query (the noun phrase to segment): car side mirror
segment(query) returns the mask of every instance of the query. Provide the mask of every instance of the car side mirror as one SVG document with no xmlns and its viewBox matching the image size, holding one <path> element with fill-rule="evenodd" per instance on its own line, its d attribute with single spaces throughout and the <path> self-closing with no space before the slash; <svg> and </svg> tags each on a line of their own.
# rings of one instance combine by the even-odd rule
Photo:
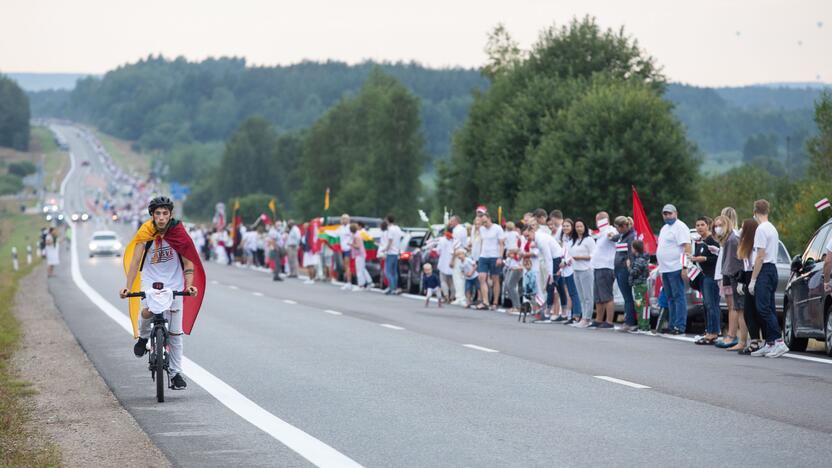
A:
<svg viewBox="0 0 832 468">
<path fill-rule="evenodd" d="M 797 255 L 793 257 L 791 264 L 791 271 L 797 273 L 801 271 L 803 267 L 801 256 Z"/>
</svg>

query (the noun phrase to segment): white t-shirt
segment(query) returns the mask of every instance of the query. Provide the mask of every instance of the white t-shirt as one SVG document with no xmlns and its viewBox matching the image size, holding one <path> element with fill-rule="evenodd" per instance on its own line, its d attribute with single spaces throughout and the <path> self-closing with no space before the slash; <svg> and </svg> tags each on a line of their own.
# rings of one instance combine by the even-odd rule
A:
<svg viewBox="0 0 832 468">
<path fill-rule="evenodd" d="M 830 237 L 828 244 L 827 242 L 826 250 L 831 253 L 832 253 L 832 237 Z"/>
<path fill-rule="evenodd" d="M 680 220 L 676 220 L 672 225 L 665 224 L 661 229 L 656 254 L 660 273 L 666 273 L 678 271 L 682 270 L 682 265 L 681 261 L 682 255 L 685 251 L 685 245 L 690 245 L 690 231 L 687 225 Z"/>
<path fill-rule="evenodd" d="M 573 241 L 571 238 L 563 238 L 563 260 L 561 266 L 561 276 L 566 277 L 572 276 L 574 272 L 573 267 L 567 263 L 572 262 L 571 252 Z"/>
<path fill-rule="evenodd" d="M 180 291 L 184 289 L 184 279 L 181 260 L 177 252 L 163 239 L 160 244 L 154 240 L 151 245 L 150 250 L 147 252 L 141 274 L 141 289 L 144 291 L 151 289 L 154 282 L 162 282 L 165 288 L 169 288 L 175 291 Z"/>
<path fill-rule="evenodd" d="M 437 267 L 440 273 L 446 275 L 453 275 L 453 270 L 450 264 L 453 257 L 453 249 L 454 241 L 443 236 L 439 240 L 437 244 L 437 249 L 439 253 Z"/>
<path fill-rule="evenodd" d="M 522 267 L 522 263 L 515 258 L 515 256 L 522 248 L 524 238 L 517 233 L 517 231 L 509 231 L 505 233 L 505 243 L 504 243 L 506 254 L 506 267 L 510 269 L 517 269 Z"/>
<path fill-rule="evenodd" d="M 399 255 L 403 233 L 399 227 L 394 224 L 389 224 L 387 231 L 388 241 L 392 241 L 389 248 L 386 253 L 388 255 Z"/>
<path fill-rule="evenodd" d="M 336 232 L 339 236 L 339 241 L 341 248 L 343 252 L 350 251 L 352 247 L 353 235 L 350 229 L 349 225 L 340 225 Z"/>
<path fill-rule="evenodd" d="M 538 255 L 538 259 L 541 263 L 541 268 L 546 271 L 547 277 L 554 275 L 553 264 L 552 246 L 558 244 L 550 234 L 538 230 L 535 234 L 534 242 L 539 251 Z"/>
<path fill-rule="evenodd" d="M 480 257 L 485 258 L 500 258 L 500 249 L 499 242 L 505 240 L 505 234 L 501 226 L 495 223 L 493 223 L 489 229 L 484 226 L 480 226 L 480 234 L 482 245 L 480 253 Z"/>
<path fill-rule="evenodd" d="M 574 243 L 570 250 L 570 255 L 573 257 L 592 257 L 595 247 L 595 241 L 591 236 L 587 236 L 579 243 Z M 592 269 L 591 260 L 579 260 L 575 259 L 572 266 L 575 271 L 584 271 Z"/>
<path fill-rule="evenodd" d="M 593 269 L 614 269 L 614 261 L 616 250 L 615 242 L 614 242 L 607 237 L 608 233 L 612 233 L 614 235 L 617 231 L 613 227 L 608 225 L 600 230 L 595 244 L 595 248 L 590 261 L 590 264 Z"/>
<path fill-rule="evenodd" d="M 762 263 L 769 263 L 776 264 L 779 245 L 779 236 L 777 230 L 771 222 L 767 221 L 759 225 L 755 233 L 753 246 L 755 251 L 760 248 L 765 248 L 765 256 Z"/>
<path fill-rule="evenodd" d="M 468 242 L 468 235 L 465 226 L 461 224 L 457 224 L 453 229 L 452 233 L 454 242 L 454 249 L 463 249 L 467 248 Z"/>
</svg>

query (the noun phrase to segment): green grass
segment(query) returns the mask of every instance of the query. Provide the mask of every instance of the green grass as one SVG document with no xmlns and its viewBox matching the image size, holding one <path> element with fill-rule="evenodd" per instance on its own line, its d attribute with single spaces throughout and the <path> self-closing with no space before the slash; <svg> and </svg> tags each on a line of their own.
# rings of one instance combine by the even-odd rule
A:
<svg viewBox="0 0 832 468">
<path fill-rule="evenodd" d="M 41 153 L 45 155 L 44 164 L 44 181 L 47 190 L 54 192 L 59 190 L 61 181 L 65 175 L 69 168 L 69 161 L 68 154 L 60 150 L 55 143 L 52 133 L 46 127 L 32 127 L 32 145 L 31 152 Z"/>
<path fill-rule="evenodd" d="M 0 215 L 0 325 L 0 396 L 0 466 L 60 466 L 60 454 L 56 446 L 41 435 L 26 428 L 26 424 L 30 417 L 29 407 L 24 400 L 36 392 L 29 383 L 19 379 L 11 365 L 11 358 L 18 347 L 21 336 L 20 324 L 12 313 L 12 309 L 19 279 L 27 274 L 39 263 L 40 259 L 36 258 L 31 266 L 25 266 L 25 245 L 34 243 L 37 238 L 41 221 L 38 216 L 15 215 Z M 10 261 L 12 246 L 17 246 L 21 265 L 20 271 L 14 272 Z"/>
</svg>

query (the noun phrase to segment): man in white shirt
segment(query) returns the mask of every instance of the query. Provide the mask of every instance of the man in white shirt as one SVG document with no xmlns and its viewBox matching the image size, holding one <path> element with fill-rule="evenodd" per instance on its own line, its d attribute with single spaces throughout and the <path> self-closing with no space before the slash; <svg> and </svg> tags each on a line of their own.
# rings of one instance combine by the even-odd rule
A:
<svg viewBox="0 0 832 468">
<path fill-rule="evenodd" d="M 774 358 L 781 356 L 789 351 L 783 340 L 782 333 L 775 312 L 775 293 L 778 282 L 776 263 L 779 246 L 779 236 L 775 227 L 768 219 L 770 205 L 768 201 L 761 199 L 754 202 L 754 216 L 759 224 L 755 232 L 753 246 L 756 256 L 751 279 L 748 286 L 748 291 L 754 298 L 758 315 L 762 323 L 766 345 L 750 355 L 759 357 L 764 356 Z"/>
<path fill-rule="evenodd" d="M 449 219 L 448 227 L 452 230 L 453 252 L 466 247 L 468 242 L 468 237 L 466 228 L 461 222 L 459 216 L 455 215 Z M 462 261 L 458 261 L 454 258 L 451 262 L 453 273 L 454 290 L 456 291 L 456 297 L 453 303 L 457 305 L 466 305 L 466 301 L 464 296 L 465 278 L 462 269 Z"/>
<path fill-rule="evenodd" d="M 298 274 L 299 261 L 298 252 L 302 236 L 300 230 L 294 221 L 289 219 L 288 223 L 289 229 L 286 241 L 286 246 L 289 268 L 289 278 L 297 278 Z"/>
<path fill-rule="evenodd" d="M 599 232 L 594 251 L 590 263 L 593 269 L 594 279 L 594 298 L 596 317 L 588 328 L 613 329 L 614 307 L 613 285 L 615 278 L 614 273 L 615 243 L 612 239 L 616 231 L 610 224 L 609 215 L 603 211 L 596 214 L 596 225 Z"/>
<path fill-rule="evenodd" d="M 533 263 L 538 263 L 539 268 L 544 274 L 538 276 L 538 293 L 542 295 L 546 288 L 553 280 L 554 273 L 553 268 L 554 264 L 551 249 L 554 240 L 551 235 L 542 230 L 541 231 L 537 225 L 535 220 L 526 228 L 523 234 L 529 244 L 529 249 L 525 256 L 532 259 Z M 547 320 L 541 311 L 540 321 L 545 321 Z M 538 253 L 536 258 L 533 256 L 535 251 Z"/>
<path fill-rule="evenodd" d="M 393 215 L 386 216 L 387 226 L 387 243 L 384 249 L 386 253 L 385 264 L 385 272 L 389 287 L 385 294 L 390 295 L 395 294 L 397 290 L 398 273 L 398 263 L 403 232 L 395 223 L 395 219 Z"/>
<path fill-rule="evenodd" d="M 682 276 L 684 267 L 683 260 L 689 258 L 691 254 L 690 230 L 682 221 L 678 220 L 678 214 L 675 206 L 671 204 L 666 204 L 662 211 L 664 223 L 659 235 L 656 255 L 658 262 L 659 271 L 662 276 L 663 289 L 668 300 L 669 312 L 669 324 L 667 332 L 676 335 L 684 334 L 687 320 L 687 304 L 685 294 L 685 284 Z"/>
<path fill-rule="evenodd" d="M 500 274 L 502 270 L 505 245 L 505 233 L 500 225 L 494 224 L 488 212 L 477 212 L 482 224 L 479 229 L 481 248 L 478 264 L 478 268 L 480 287 L 481 303 L 476 309 L 488 309 L 489 292 L 488 285 L 489 275 L 492 282 L 492 303 L 495 310 L 500 306 Z"/>
<path fill-rule="evenodd" d="M 350 229 L 350 216 L 347 214 L 341 214 L 340 223 L 341 223 L 336 232 L 339 237 L 339 242 L 341 250 L 340 256 L 341 260 L 341 267 L 344 273 L 345 283 L 342 287 L 342 289 L 352 289 L 352 275 L 350 263 L 351 255 L 351 248 L 353 240 L 353 235 Z"/>
</svg>

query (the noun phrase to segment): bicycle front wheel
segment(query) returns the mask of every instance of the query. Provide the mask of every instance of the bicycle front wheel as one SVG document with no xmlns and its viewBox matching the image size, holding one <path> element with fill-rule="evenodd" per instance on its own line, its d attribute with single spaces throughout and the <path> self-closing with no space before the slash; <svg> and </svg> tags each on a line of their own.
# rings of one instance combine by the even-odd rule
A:
<svg viewBox="0 0 832 468">
<path fill-rule="evenodd" d="M 164 332 L 161 328 L 157 328 L 153 337 L 154 341 L 153 346 L 154 357 L 155 363 L 154 376 L 156 384 L 156 393 L 158 402 L 164 402 L 164 389 L 165 385 L 164 366 Z"/>
</svg>

